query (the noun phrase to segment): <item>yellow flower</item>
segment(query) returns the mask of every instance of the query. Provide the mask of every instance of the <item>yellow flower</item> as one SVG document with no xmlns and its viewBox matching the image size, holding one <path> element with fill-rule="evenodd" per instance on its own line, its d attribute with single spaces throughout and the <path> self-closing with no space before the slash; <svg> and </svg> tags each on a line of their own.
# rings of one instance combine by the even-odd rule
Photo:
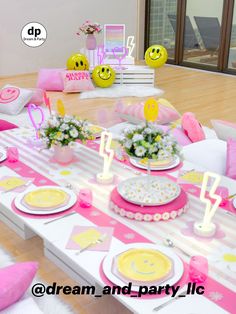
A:
<svg viewBox="0 0 236 314">
<path fill-rule="evenodd" d="M 62 132 L 57 132 L 56 137 L 56 138 L 60 138 L 62 134 Z"/>
<path fill-rule="evenodd" d="M 156 142 L 160 142 L 162 138 L 161 135 L 157 135 L 155 139 Z"/>
</svg>

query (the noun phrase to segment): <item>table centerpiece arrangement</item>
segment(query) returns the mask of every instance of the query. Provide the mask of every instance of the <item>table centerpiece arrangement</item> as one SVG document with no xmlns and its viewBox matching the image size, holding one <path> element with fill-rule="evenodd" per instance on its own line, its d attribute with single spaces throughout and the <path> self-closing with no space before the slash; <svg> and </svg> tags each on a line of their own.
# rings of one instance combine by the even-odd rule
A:
<svg viewBox="0 0 236 314">
<path fill-rule="evenodd" d="M 126 153 L 130 158 L 135 160 L 142 164 L 147 166 L 148 175 L 150 175 L 151 167 L 166 167 L 172 163 L 176 157 L 180 155 L 180 148 L 176 140 L 168 133 L 163 132 L 158 126 L 152 123 L 148 123 L 134 127 L 127 128 L 123 131 L 122 136 L 120 142 L 124 149 Z"/>
<path fill-rule="evenodd" d="M 156 166 L 165 165 L 165 170 L 168 164 L 172 163 L 175 158 L 180 155 L 180 148 L 174 138 L 168 133 L 163 132 L 156 124 L 147 121 L 144 124 L 127 128 L 122 132 L 122 136 L 120 143 L 128 156 L 134 160 L 146 162 L 147 175 L 130 178 L 119 183 L 114 189 L 111 194 L 110 203 L 110 208 L 120 215 L 131 219 L 149 221 L 153 221 L 174 219 L 187 210 L 188 200 L 186 194 L 177 183 L 165 176 L 151 176 L 151 166 L 154 162 Z"/>
<path fill-rule="evenodd" d="M 54 159 L 60 163 L 67 163 L 72 161 L 74 152 L 73 149 L 73 143 L 78 140 L 84 143 L 87 140 L 92 139 L 92 134 L 89 129 L 89 126 L 86 120 L 84 120 L 68 115 L 60 116 L 62 115 L 51 115 L 48 120 L 46 120 L 41 128 L 39 133 L 41 138 L 49 150 L 52 146 L 54 150 Z"/>
</svg>

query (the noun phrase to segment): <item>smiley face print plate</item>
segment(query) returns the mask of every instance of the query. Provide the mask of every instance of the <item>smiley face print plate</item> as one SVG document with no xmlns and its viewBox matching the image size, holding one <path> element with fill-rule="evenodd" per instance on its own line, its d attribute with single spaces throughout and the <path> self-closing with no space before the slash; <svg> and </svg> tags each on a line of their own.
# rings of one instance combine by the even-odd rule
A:
<svg viewBox="0 0 236 314">
<path fill-rule="evenodd" d="M 136 284 L 143 283 L 158 283 L 162 282 L 167 279 L 173 274 L 173 263 L 171 259 L 166 255 L 162 253 L 157 250 L 149 249 L 137 249 L 133 248 L 122 253 L 117 256 L 114 261 L 114 270 L 117 275 L 122 279 L 127 282 L 131 281 Z"/>
<path fill-rule="evenodd" d="M 163 247 L 158 245 L 145 243 L 137 243 L 126 245 L 109 253 L 105 258 L 103 262 L 103 271 L 107 278 L 113 283 L 121 286 L 129 282 L 132 282 L 132 291 L 138 291 L 140 285 L 152 285 L 167 284 L 174 285 L 183 276 L 183 264 L 179 257 L 169 248 Z"/>
</svg>

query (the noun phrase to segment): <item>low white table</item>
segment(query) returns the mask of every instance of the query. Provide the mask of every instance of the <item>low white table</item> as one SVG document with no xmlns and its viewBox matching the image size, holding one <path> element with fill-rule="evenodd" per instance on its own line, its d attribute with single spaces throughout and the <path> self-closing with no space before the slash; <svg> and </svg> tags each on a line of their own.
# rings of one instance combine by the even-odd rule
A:
<svg viewBox="0 0 236 314">
<path fill-rule="evenodd" d="M 208 257 L 222 245 L 221 239 L 215 239 L 210 242 L 200 242 L 193 238 L 184 236 L 179 231 L 185 227 L 188 220 L 201 220 L 203 216 L 203 206 L 197 198 L 190 196 L 190 208 L 188 212 L 177 219 L 166 222 L 162 221 L 149 223 L 130 220 L 117 215 L 108 209 L 109 196 L 113 186 L 100 186 L 89 182 L 93 175 L 101 170 L 102 161 L 97 152 L 80 145 L 77 146 L 79 161 L 71 166 L 76 175 L 66 179 L 61 177 L 56 174 L 59 167 L 53 163 L 48 163 L 52 152 L 47 151 L 40 154 L 26 145 L 27 138 L 30 133 L 25 132 L 22 138 L 22 131 L 18 129 L 0 133 L 0 145 L 4 146 L 9 145 L 18 147 L 20 152 L 20 160 L 38 172 L 59 184 L 65 186 L 67 182 L 72 184 L 74 188 L 93 188 L 94 206 L 111 217 L 111 221 L 120 221 L 138 233 L 156 243 L 162 244 L 163 239 L 168 237 L 174 239 L 175 244 L 191 255 L 203 255 Z M 0 218 L 24 238 L 28 238 L 36 234 L 44 240 L 45 250 L 45 255 L 81 284 L 94 285 L 99 289 L 105 285 L 100 276 L 99 271 L 100 264 L 107 252 L 86 251 L 77 257 L 74 251 L 64 249 L 74 225 L 94 225 L 91 221 L 78 214 L 59 220 L 47 225 L 43 224 L 49 219 L 32 219 L 17 215 L 11 208 L 11 203 L 17 194 L 13 192 L 1 194 L 0 203 Z M 183 314 L 198 313 L 218 314 L 228 313 L 204 296 L 194 295 L 170 304 L 158 313 L 179 313 Z M 167 301 L 168 297 L 157 299 L 139 299 L 116 295 L 114 296 L 134 313 L 152 313 L 153 308 Z M 214 218 L 214 222 L 219 223 L 226 235 L 222 244 L 235 247 L 235 231 L 236 216 L 227 215 L 224 210 L 219 209 Z M 226 270 L 210 264 L 209 275 L 234 292 L 236 288 L 236 278 Z M 121 163 L 113 161 L 112 171 L 122 180 L 134 176 L 132 169 L 125 169 Z M 236 182 L 223 176 L 221 184 L 228 187 L 230 193 L 236 192 Z M 1 176 L 17 174 L 14 171 L 2 165 L 0 169 Z M 125 244 L 113 236 L 110 251 Z M 184 162 L 183 169 L 190 170 L 190 169 L 203 170 L 190 163 Z M 184 261 L 188 262 L 189 258 L 177 251 Z M 171 175 L 177 177 L 178 172 L 172 172 Z M 196 306 L 197 312 L 191 312 Z"/>
</svg>

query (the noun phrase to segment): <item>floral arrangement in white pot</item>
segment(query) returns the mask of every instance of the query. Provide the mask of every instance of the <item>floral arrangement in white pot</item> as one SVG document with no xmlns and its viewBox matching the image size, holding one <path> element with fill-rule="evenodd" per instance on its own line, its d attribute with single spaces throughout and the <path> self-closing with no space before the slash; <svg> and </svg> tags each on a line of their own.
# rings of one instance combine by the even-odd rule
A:
<svg viewBox="0 0 236 314">
<path fill-rule="evenodd" d="M 92 139 L 92 135 L 89 129 L 87 121 L 75 118 L 77 117 L 67 115 L 63 116 L 55 115 L 51 115 L 47 121 L 45 121 L 39 133 L 40 138 L 42 139 L 48 149 L 54 146 L 55 158 L 60 162 L 70 162 L 73 158 L 73 152 L 72 145 L 75 141 L 79 140 L 86 143 L 86 140 Z"/>
<path fill-rule="evenodd" d="M 160 128 L 154 124 L 148 123 L 148 124 L 127 128 L 123 131 L 122 136 L 120 142 L 123 147 L 125 151 L 130 157 L 142 159 L 155 160 L 162 160 L 170 158 L 180 153 L 180 148 L 176 140 L 168 133 L 163 132 Z"/>
</svg>

